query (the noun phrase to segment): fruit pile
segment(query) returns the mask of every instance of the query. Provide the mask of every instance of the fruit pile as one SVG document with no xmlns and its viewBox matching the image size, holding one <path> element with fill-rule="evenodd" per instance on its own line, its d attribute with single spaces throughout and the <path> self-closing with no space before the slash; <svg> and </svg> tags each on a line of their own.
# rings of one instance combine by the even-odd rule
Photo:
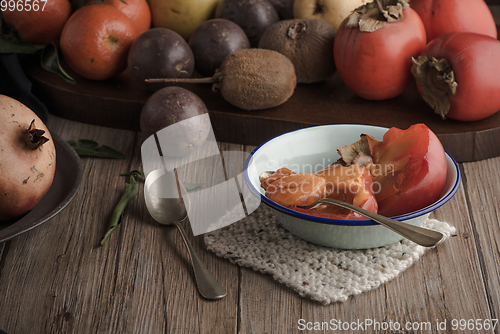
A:
<svg viewBox="0 0 500 334">
<path fill-rule="evenodd" d="M 500 43 L 497 39 L 497 31 L 493 16 L 483 0 L 449 1 L 411 0 L 410 6 L 403 0 L 377 0 L 355 11 L 342 23 L 337 32 L 334 45 L 334 58 L 338 72 L 345 84 L 357 95 L 366 99 L 381 100 L 394 97 L 404 92 L 411 83 L 416 81 L 420 93 L 425 101 L 441 116 L 463 121 L 473 121 L 488 117 L 500 109 L 500 82 L 495 79 L 500 73 L 500 64 L 497 60 L 500 55 Z M 484 96 L 493 97 L 485 102 Z"/>
<path fill-rule="evenodd" d="M 424 100 L 441 116 L 464 121 L 472 121 L 486 118 L 500 109 L 500 66 L 497 60 L 500 55 L 500 44 L 493 16 L 484 0 L 368 0 L 97 0 L 52 0 L 41 10 L 26 10 L 26 3 L 20 0 L 21 6 L 2 6 L 3 19 L 20 39 L 31 44 L 45 44 L 59 40 L 60 51 L 66 63 L 81 76 L 93 80 L 106 80 L 119 74 L 128 67 L 134 79 L 151 91 L 181 83 L 194 77 L 197 82 L 211 82 L 215 90 L 220 89 L 223 98 L 238 108 L 252 110 L 271 108 L 286 102 L 292 94 L 296 84 L 319 82 L 328 78 L 337 71 L 345 85 L 361 98 L 372 100 L 388 99 L 399 95 L 415 82 Z M 231 57 L 243 60 L 237 64 L 228 64 Z M 293 77 L 287 71 L 292 65 Z M 201 81 L 198 76 L 208 77 Z"/>
</svg>

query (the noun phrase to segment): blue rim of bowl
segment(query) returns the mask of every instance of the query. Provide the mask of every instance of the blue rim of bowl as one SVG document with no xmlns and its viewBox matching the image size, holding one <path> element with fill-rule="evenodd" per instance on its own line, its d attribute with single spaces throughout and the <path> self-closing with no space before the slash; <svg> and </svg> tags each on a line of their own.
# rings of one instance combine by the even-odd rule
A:
<svg viewBox="0 0 500 334">
<path fill-rule="evenodd" d="M 294 132 L 316 127 L 323 127 L 321 126 L 313 126 L 288 132 L 268 140 L 263 143 L 251 152 L 245 163 L 245 180 L 251 192 L 267 205 L 276 210 L 299 219 L 330 225 L 349 226 L 367 226 L 380 225 L 370 220 L 344 220 L 325 218 L 301 213 L 282 206 L 270 200 L 257 189 L 254 186 L 250 180 L 248 173 L 248 167 L 255 153 L 262 147 L 274 139 Z M 457 163 L 449 153 L 445 151 L 446 156 L 450 158 L 457 174 L 457 177 L 450 191 L 446 193 L 443 197 L 430 205 L 419 210 L 398 216 L 390 217 L 395 220 L 402 221 L 411 219 L 430 213 L 443 205 L 447 202 L 454 196 L 458 189 L 461 181 L 461 174 Z M 372 126 L 377 127 L 384 128 L 379 126 Z"/>
</svg>

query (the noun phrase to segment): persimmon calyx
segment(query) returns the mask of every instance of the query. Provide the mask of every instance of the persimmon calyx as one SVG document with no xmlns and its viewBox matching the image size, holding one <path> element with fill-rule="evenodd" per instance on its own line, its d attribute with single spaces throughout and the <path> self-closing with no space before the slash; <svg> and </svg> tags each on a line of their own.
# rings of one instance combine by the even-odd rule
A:
<svg viewBox="0 0 500 334">
<path fill-rule="evenodd" d="M 337 152 L 341 157 L 337 163 L 347 166 L 353 164 L 362 165 L 366 165 L 366 163 L 373 162 L 371 156 L 370 147 L 366 135 L 362 134 L 357 142 L 350 144 L 337 148 Z"/>
<path fill-rule="evenodd" d="M 367 32 L 372 32 L 382 28 L 388 23 L 394 23 L 400 21 L 403 17 L 403 9 L 409 7 L 409 4 L 404 0 L 375 0 L 374 2 L 368 3 L 355 9 L 348 17 L 346 23 L 346 27 L 351 28 L 359 28 L 360 31 Z"/>
<path fill-rule="evenodd" d="M 450 108 L 450 96 L 454 96 L 457 94 L 458 84 L 455 80 L 454 72 L 446 58 L 438 59 L 425 54 L 418 57 L 419 58 L 412 57 L 413 64 L 411 70 L 412 73 L 415 78 L 417 85 L 423 87 L 422 97 L 434 110 L 438 114 L 444 119 Z"/>
<path fill-rule="evenodd" d="M 42 146 L 45 142 L 46 143 L 49 139 L 46 137 L 42 135 L 46 132 L 45 131 L 40 129 L 36 129 L 35 124 L 35 120 L 33 119 L 28 129 L 26 130 L 27 138 L 26 144 L 30 149 L 35 150 Z"/>
</svg>

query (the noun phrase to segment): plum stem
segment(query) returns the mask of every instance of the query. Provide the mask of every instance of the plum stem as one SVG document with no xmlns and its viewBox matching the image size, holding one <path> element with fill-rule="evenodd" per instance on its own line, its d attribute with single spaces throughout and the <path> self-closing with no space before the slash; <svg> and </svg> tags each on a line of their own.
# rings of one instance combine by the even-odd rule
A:
<svg viewBox="0 0 500 334">
<path fill-rule="evenodd" d="M 213 77 L 208 77 L 204 78 L 156 78 L 146 79 L 145 82 L 148 83 L 193 83 L 197 84 L 202 83 L 200 84 L 209 83 L 215 83 L 219 81 L 217 78 Z"/>
</svg>

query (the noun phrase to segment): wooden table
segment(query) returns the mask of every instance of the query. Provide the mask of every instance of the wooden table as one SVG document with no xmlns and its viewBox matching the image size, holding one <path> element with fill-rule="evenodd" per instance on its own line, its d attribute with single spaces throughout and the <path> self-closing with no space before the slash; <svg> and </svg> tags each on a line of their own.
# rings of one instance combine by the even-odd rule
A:
<svg viewBox="0 0 500 334">
<path fill-rule="evenodd" d="M 206 301 L 197 293 L 184 245 L 175 228 L 161 226 L 152 220 L 146 210 L 142 193 L 132 201 L 125 213 L 121 225 L 103 247 L 98 244 L 107 228 L 109 217 L 122 192 L 126 180 L 118 174 L 141 168 L 139 133 L 79 123 L 52 116 L 48 124 L 51 131 L 66 140 L 91 139 L 127 153 L 129 159 L 121 160 L 83 158 L 84 180 L 74 200 L 58 215 L 44 224 L 0 245 L 0 328 L 10 334 L 59 333 L 299 333 L 299 319 L 308 322 L 329 322 L 332 318 L 351 323 L 371 319 L 379 322 L 430 323 L 433 329 L 414 333 L 474 333 L 474 330 L 452 331 L 452 319 L 498 319 L 500 307 L 500 227 L 499 223 L 500 207 L 498 201 L 500 158 L 460 164 L 463 182 L 454 198 L 433 214 L 434 218 L 447 221 L 457 228 L 457 235 L 436 248 L 431 250 L 400 276 L 379 288 L 352 298 L 345 302 L 325 306 L 301 297 L 269 276 L 230 263 L 205 249 L 202 236 L 190 237 L 202 260 L 227 291 L 227 297 L 218 301 Z M 220 150 L 251 150 L 252 147 L 220 142 Z M 447 320 L 447 330 L 438 331 L 436 322 Z M 495 330 L 477 331 L 481 333 L 499 333 L 498 325 Z M 360 330 L 352 332 L 370 333 L 375 331 Z M 333 332 L 326 330 L 313 333 Z"/>
</svg>

